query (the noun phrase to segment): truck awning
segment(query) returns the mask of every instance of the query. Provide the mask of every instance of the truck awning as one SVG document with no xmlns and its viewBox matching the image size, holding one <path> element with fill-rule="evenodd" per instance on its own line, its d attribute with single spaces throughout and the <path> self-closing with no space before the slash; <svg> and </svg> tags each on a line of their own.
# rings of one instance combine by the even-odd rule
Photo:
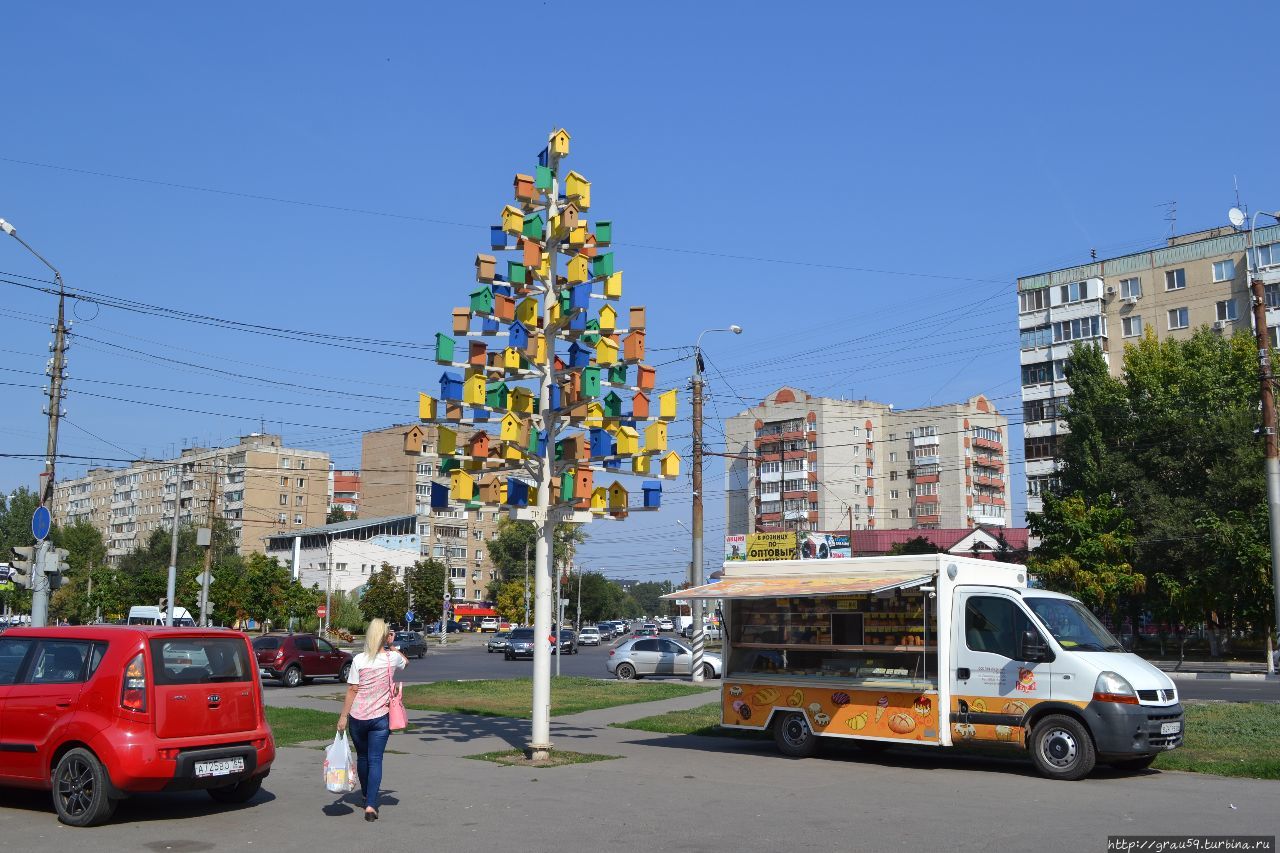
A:
<svg viewBox="0 0 1280 853">
<path fill-rule="evenodd" d="M 914 577 L 892 576 L 809 576 L 746 577 L 727 578 L 711 584 L 680 590 L 664 595 L 663 599 L 774 598 L 779 597 L 798 597 L 856 593 L 868 594 L 920 586 L 932 580 L 932 576 Z"/>
</svg>

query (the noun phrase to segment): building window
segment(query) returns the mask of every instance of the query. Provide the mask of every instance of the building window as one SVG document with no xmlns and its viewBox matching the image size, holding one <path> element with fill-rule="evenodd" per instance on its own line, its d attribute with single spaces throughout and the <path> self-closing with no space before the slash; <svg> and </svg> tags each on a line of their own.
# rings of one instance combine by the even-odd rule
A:
<svg viewBox="0 0 1280 853">
<path fill-rule="evenodd" d="M 1056 455 L 1056 436 L 1044 436 L 1042 437 L 1029 437 L 1024 440 L 1024 456 L 1025 460 L 1042 459 L 1053 459 Z"/>
<path fill-rule="evenodd" d="M 289 480 L 287 476 L 282 476 L 279 478 L 280 482 L 279 483 L 280 487 L 287 487 Z"/>
<path fill-rule="evenodd" d="M 1088 281 L 1081 281 L 1063 285 L 1060 288 L 1060 303 L 1067 304 L 1077 303 L 1089 298 L 1089 285 Z"/>
<path fill-rule="evenodd" d="M 1021 293 L 1019 297 L 1020 312 L 1023 313 L 1048 308 L 1048 288 L 1042 288 Z"/>
<path fill-rule="evenodd" d="M 1034 497 L 1039 497 L 1049 492 L 1056 490 L 1058 483 L 1058 478 L 1054 475 L 1043 475 L 1039 476 L 1032 476 L 1027 478 L 1027 487 L 1028 495 Z"/>
<path fill-rule="evenodd" d="M 1185 268 L 1179 268 L 1165 271 L 1165 291 L 1172 291 L 1185 288 L 1186 284 Z"/>
<path fill-rule="evenodd" d="M 419 475 L 431 476 L 433 473 L 433 467 L 431 463 L 416 463 L 416 473 Z"/>
<path fill-rule="evenodd" d="M 280 513 L 278 516 L 278 523 L 282 524 L 286 524 L 288 519 L 287 518 L 287 513 Z"/>
<path fill-rule="evenodd" d="M 938 492 L 938 485 L 935 481 L 928 483 L 923 483 L 915 485 L 915 495 L 936 495 Z"/>
<path fill-rule="evenodd" d="M 1189 326 L 1189 312 L 1187 307 L 1169 309 L 1168 314 L 1168 326 L 1169 330 L 1185 329 Z"/>
<path fill-rule="evenodd" d="M 781 463 L 777 462 L 765 462 L 760 465 L 760 472 L 763 474 L 779 473 L 781 470 Z"/>
<path fill-rule="evenodd" d="M 306 481 L 305 478 L 297 478 L 296 485 L 297 489 L 301 489 L 305 488 Z"/>
<path fill-rule="evenodd" d="M 1060 407 L 1067 402 L 1067 397 L 1052 397 L 1043 399 L 1024 402 L 1024 423 L 1058 420 Z"/>
<path fill-rule="evenodd" d="M 291 459 L 287 457 L 281 457 L 281 468 L 287 469 L 291 468 Z"/>
<path fill-rule="evenodd" d="M 1021 349 L 1028 350 L 1046 346 L 1052 343 L 1052 328 L 1048 325 L 1045 325 L 1021 331 Z"/>
<path fill-rule="evenodd" d="M 890 499 L 896 500 L 899 499 L 899 490 L 890 490 L 889 495 Z"/>
<path fill-rule="evenodd" d="M 1280 265 L 1280 243 L 1270 243 L 1256 248 L 1256 256 L 1258 268 Z"/>
<path fill-rule="evenodd" d="M 1141 282 L 1140 278 L 1134 277 L 1121 280 L 1119 286 L 1120 296 L 1123 298 L 1140 298 L 1142 295 Z"/>
<path fill-rule="evenodd" d="M 1212 266 L 1214 282 L 1231 281 L 1235 276 L 1235 268 L 1233 258 L 1220 261 L 1214 262 Z"/>
<path fill-rule="evenodd" d="M 1076 319 L 1053 324 L 1053 336 L 1054 342 L 1063 342 L 1105 336 L 1105 323 L 1103 318 L 1095 316 Z"/>
<path fill-rule="evenodd" d="M 1280 284 L 1266 284 L 1264 287 L 1264 296 L 1267 308 L 1275 308 L 1280 307 Z"/>
<path fill-rule="evenodd" d="M 1229 299 L 1216 302 L 1216 316 L 1218 321 L 1235 321 L 1237 317 L 1236 303 L 1234 299 Z"/>
<path fill-rule="evenodd" d="M 1052 382 L 1054 378 L 1054 362 L 1042 362 L 1021 366 L 1023 387 Z"/>
<path fill-rule="evenodd" d="M 890 481 L 896 481 L 898 477 L 899 472 L 895 471 L 889 471 L 889 477 Z"/>
<path fill-rule="evenodd" d="M 279 497 L 279 505 L 284 506 L 288 506 L 288 495 L 282 493 Z"/>
<path fill-rule="evenodd" d="M 1141 336 L 1143 329 L 1142 319 L 1140 315 L 1134 315 L 1122 319 L 1122 329 L 1123 337 L 1128 338 Z"/>
<path fill-rule="evenodd" d="M 436 558 L 441 558 L 445 557 L 445 545 L 438 544 L 432 547 L 432 556 Z"/>
<path fill-rule="evenodd" d="M 897 462 L 897 452 L 889 452 L 889 462 Z"/>
<path fill-rule="evenodd" d="M 303 506 L 305 503 L 305 495 L 296 495 L 295 498 L 295 506 Z"/>
</svg>

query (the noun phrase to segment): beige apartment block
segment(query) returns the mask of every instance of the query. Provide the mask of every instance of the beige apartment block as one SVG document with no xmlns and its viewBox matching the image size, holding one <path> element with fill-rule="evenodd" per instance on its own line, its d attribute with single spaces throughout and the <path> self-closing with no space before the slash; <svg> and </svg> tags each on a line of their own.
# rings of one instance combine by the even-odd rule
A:
<svg viewBox="0 0 1280 853">
<path fill-rule="evenodd" d="M 177 511 L 181 525 L 205 526 L 213 516 L 225 519 L 232 530 L 241 554 L 264 553 L 268 535 L 324 524 L 328 509 L 328 453 L 283 447 L 279 435 L 251 434 L 229 448 L 187 448 L 177 459 L 137 461 L 126 468 L 91 468 L 84 477 L 57 482 L 54 492 L 54 518 L 60 525 L 86 521 L 102 531 L 112 565 L 143 544 L 155 529 L 171 529 L 177 495 Z"/>
<path fill-rule="evenodd" d="M 433 510 L 430 504 L 431 482 L 447 486 L 449 477 L 440 473 L 436 426 L 412 424 L 395 426 L 362 434 L 360 515 L 371 518 L 413 514 L 417 516 L 417 531 L 421 538 L 423 555 L 445 563 L 449 569 L 454 600 L 477 602 L 486 600 L 489 585 L 497 576 L 497 571 L 488 554 L 488 541 L 496 536 L 497 524 L 502 511 L 489 507 L 474 509 L 452 502 L 448 508 Z M 462 431 L 458 438 L 463 441 L 470 432 Z"/>
<path fill-rule="evenodd" d="M 784 387 L 726 422 L 726 532 L 730 534 L 777 530 L 836 532 L 845 530 L 962 527 L 1010 524 L 1005 453 L 1007 420 L 982 394 L 963 402 L 899 411 L 890 404 L 865 400 L 841 400 L 812 396 L 796 388 Z"/>
<path fill-rule="evenodd" d="M 1042 491 L 1053 488 L 1057 480 L 1057 441 L 1067 430 L 1057 413 L 1071 392 L 1062 370 L 1073 346 L 1079 342 L 1099 345 L 1114 377 L 1122 372 L 1124 347 L 1150 332 L 1161 338 L 1187 339 L 1198 328 L 1206 326 L 1224 335 L 1253 328 L 1246 260 L 1247 235 L 1226 226 L 1168 239 L 1165 247 L 1018 278 L 1021 378 L 1029 513 L 1042 510 Z M 1280 225 L 1258 229 L 1255 236 L 1259 268 L 1268 280 L 1280 271 Z M 1268 324 L 1274 342 L 1280 313 L 1280 283 L 1269 283 L 1265 290 Z"/>
</svg>

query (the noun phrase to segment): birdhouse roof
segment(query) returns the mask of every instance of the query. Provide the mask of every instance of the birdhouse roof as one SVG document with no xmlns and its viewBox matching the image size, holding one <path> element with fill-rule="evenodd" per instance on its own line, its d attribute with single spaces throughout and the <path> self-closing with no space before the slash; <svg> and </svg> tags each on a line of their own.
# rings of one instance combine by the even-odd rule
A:
<svg viewBox="0 0 1280 853">
<path fill-rule="evenodd" d="M 621 491 L 626 492 L 627 490 L 620 482 L 615 480 L 609 487 L 610 491 L 617 490 Z"/>
<path fill-rule="evenodd" d="M 638 438 L 638 432 L 635 428 L 628 426 L 620 426 L 617 431 L 618 435 L 622 435 L 635 438 Z"/>
<path fill-rule="evenodd" d="M 567 138 L 571 139 L 571 136 L 568 131 L 563 128 L 559 128 L 552 134 L 552 138 L 561 135 L 565 136 Z"/>
<path fill-rule="evenodd" d="M 446 381 L 457 382 L 462 382 L 462 377 L 457 373 L 446 371 L 441 375 L 440 380 L 442 382 Z"/>
<path fill-rule="evenodd" d="M 611 390 L 605 395 L 604 399 L 611 401 L 620 402 L 621 400 L 620 396 L 615 393 L 617 392 Z"/>
<path fill-rule="evenodd" d="M 505 215 L 511 213 L 524 217 L 524 212 L 518 207 L 511 205 L 505 205 L 502 212 Z"/>
<path fill-rule="evenodd" d="M 590 182 L 582 175 L 572 170 L 566 175 L 566 182 L 576 179 L 577 180 L 586 183 Z"/>
<path fill-rule="evenodd" d="M 517 183 L 522 180 L 529 181 L 533 181 L 533 176 L 520 173 L 516 173 L 514 179 Z"/>
</svg>

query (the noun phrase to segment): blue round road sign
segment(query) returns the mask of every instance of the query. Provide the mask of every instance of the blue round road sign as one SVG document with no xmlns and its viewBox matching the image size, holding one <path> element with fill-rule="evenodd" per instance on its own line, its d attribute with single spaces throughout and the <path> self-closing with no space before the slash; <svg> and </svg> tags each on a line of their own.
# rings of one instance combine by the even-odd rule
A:
<svg viewBox="0 0 1280 853">
<path fill-rule="evenodd" d="M 44 506 L 38 506 L 33 514 L 31 525 L 32 534 L 37 541 L 42 541 L 46 539 L 50 531 L 51 525 L 51 515 L 49 509 Z"/>
</svg>

